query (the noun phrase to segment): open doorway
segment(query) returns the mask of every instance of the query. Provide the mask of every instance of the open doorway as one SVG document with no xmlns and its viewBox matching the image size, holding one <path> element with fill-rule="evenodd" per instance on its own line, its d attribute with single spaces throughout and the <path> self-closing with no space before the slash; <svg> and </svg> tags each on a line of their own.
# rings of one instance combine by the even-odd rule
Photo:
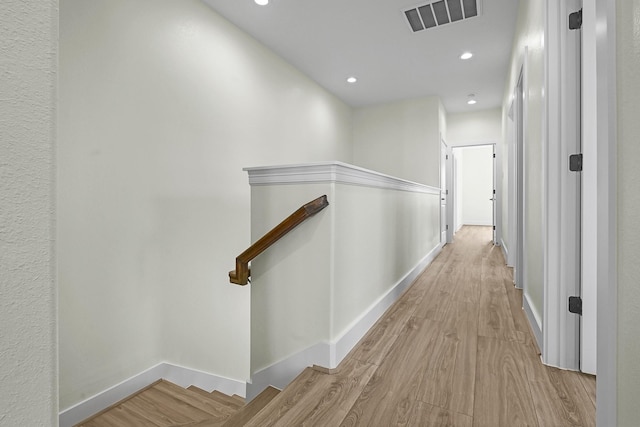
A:
<svg viewBox="0 0 640 427">
<path fill-rule="evenodd" d="M 452 163 L 453 171 L 452 175 L 453 199 L 453 215 L 454 231 L 456 232 L 464 225 L 480 225 L 493 227 L 494 232 L 493 236 L 494 244 L 496 236 L 495 232 L 496 204 L 494 154 L 494 144 L 486 145 L 460 146 L 452 148 Z"/>
</svg>

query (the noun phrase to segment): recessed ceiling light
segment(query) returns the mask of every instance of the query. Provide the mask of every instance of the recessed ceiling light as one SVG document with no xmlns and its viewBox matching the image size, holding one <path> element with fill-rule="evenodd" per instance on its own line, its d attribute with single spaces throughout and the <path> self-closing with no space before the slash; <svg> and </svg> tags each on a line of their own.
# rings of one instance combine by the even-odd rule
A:
<svg viewBox="0 0 640 427">
<path fill-rule="evenodd" d="M 349 77 L 347 79 L 348 84 L 349 83 L 353 83 L 357 82 L 357 78 L 353 76 Z"/>
<path fill-rule="evenodd" d="M 460 59 L 465 60 L 469 59 L 474 55 L 470 52 L 464 52 L 460 57 Z"/>
<path fill-rule="evenodd" d="M 473 105 L 477 103 L 476 99 L 474 94 L 470 94 L 469 96 L 468 94 L 468 99 L 467 103 L 470 105 Z"/>
<path fill-rule="evenodd" d="M 256 4 L 263 6 L 261 5 L 267 5 L 269 2 L 269 0 L 254 0 Z"/>
</svg>

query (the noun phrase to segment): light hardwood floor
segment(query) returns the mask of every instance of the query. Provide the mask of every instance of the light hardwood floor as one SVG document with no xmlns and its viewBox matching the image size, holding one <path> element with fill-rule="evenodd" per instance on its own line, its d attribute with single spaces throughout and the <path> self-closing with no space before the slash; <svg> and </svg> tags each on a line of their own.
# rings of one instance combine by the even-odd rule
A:
<svg viewBox="0 0 640 427">
<path fill-rule="evenodd" d="M 500 248 L 492 245 L 490 227 L 464 227 L 456 235 L 454 243 L 446 246 L 438 257 L 365 337 L 332 376 L 309 368 L 246 425 L 253 426 L 285 426 L 304 425 L 327 426 L 540 426 L 595 426 L 595 377 L 547 367 L 540 362 L 538 351 L 521 307 L 521 292 L 513 287 L 511 270 L 506 268 Z"/>
<path fill-rule="evenodd" d="M 558 427 L 595 425 L 595 377 L 543 366 L 522 308 L 522 294 L 513 286 L 511 272 L 505 265 L 501 250 L 491 243 L 492 230 L 488 227 L 464 227 L 425 271 L 376 324 L 333 373 L 320 369 L 308 368 L 280 393 L 271 388 L 263 403 L 259 398 L 244 407 L 234 398 L 195 389 L 186 390 L 166 382 L 159 382 L 82 424 L 95 427 L 144 426 L 198 427 L 243 426 L 365 426 L 369 427 L 418 426 L 510 427 L 521 426 Z"/>
</svg>

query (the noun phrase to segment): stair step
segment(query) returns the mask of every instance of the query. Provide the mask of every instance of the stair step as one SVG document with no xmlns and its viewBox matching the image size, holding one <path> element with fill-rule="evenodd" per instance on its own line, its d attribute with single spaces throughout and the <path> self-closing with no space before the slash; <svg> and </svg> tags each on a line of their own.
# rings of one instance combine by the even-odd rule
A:
<svg viewBox="0 0 640 427">
<path fill-rule="evenodd" d="M 241 397 L 236 395 L 232 396 L 227 395 L 216 390 L 209 392 L 200 388 L 196 386 L 190 385 L 187 389 L 216 402 L 226 406 L 235 411 L 241 408 L 245 405 L 245 400 Z"/>
<path fill-rule="evenodd" d="M 229 418 L 223 425 L 225 427 L 242 427 L 250 420 L 270 403 L 280 392 L 279 390 L 270 386 L 264 390 L 249 403 Z M 204 425 L 198 427 L 210 427 L 205 425 Z"/>
<path fill-rule="evenodd" d="M 359 398 L 377 370 L 378 366 L 352 359 L 348 359 L 331 375 L 312 368 L 307 368 L 292 382 L 266 407 L 246 423 L 246 427 L 289 426 L 305 425 L 332 426 L 341 425 L 351 408 Z"/>
<path fill-rule="evenodd" d="M 188 425 L 206 420 L 209 426 L 219 426 L 237 411 L 237 406 L 222 403 L 203 390 L 186 389 L 165 380 L 160 380 L 112 406 L 80 423 L 76 426 L 98 427 L 120 425 L 118 426 L 141 426 L 145 425 L 168 426 L 177 426 Z"/>
<path fill-rule="evenodd" d="M 245 406 L 245 400 L 242 398 L 238 399 L 234 397 L 227 395 L 216 390 L 215 390 L 210 393 L 210 397 L 236 410 L 238 410 Z"/>
<path fill-rule="evenodd" d="M 299 398 L 307 393 L 307 385 L 314 383 L 313 378 L 317 375 L 326 375 L 307 366 L 281 393 L 273 397 L 273 404 L 266 407 L 250 419 L 245 423 L 254 426 L 273 425 L 274 421 L 280 418 L 282 410 L 288 411 L 291 405 L 296 403 Z M 293 401 L 289 398 L 294 388 L 293 395 Z M 302 384 L 303 390 L 299 389 Z"/>
<path fill-rule="evenodd" d="M 230 417 L 235 411 L 235 410 L 200 394 L 191 390 L 185 389 L 167 381 L 162 381 L 153 388 L 177 401 L 193 407 L 200 411 L 205 412 L 208 416 L 196 418 L 188 421 L 200 421 L 206 419 L 210 419 L 219 421 L 223 421 Z"/>
<path fill-rule="evenodd" d="M 207 391 L 196 386 L 192 385 L 188 387 L 187 386 L 187 390 L 197 393 L 204 397 L 210 397 L 210 393 Z"/>
</svg>

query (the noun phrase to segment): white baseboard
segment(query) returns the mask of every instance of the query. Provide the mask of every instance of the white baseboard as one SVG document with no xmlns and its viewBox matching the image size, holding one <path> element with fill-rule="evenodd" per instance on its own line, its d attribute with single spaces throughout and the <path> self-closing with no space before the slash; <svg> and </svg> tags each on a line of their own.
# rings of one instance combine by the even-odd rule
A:
<svg viewBox="0 0 640 427">
<path fill-rule="evenodd" d="M 318 343 L 287 358 L 270 366 L 260 370 L 253 374 L 250 382 L 247 383 L 246 390 L 246 398 L 247 402 L 251 401 L 267 387 L 272 386 L 281 390 L 287 385 L 306 368 L 313 365 L 317 365 L 322 366 L 321 361 L 328 362 L 329 346 L 327 343 Z"/>
<path fill-rule="evenodd" d="M 502 249 L 505 261 L 506 261 L 507 266 L 511 267 L 511 265 L 509 263 L 509 251 L 504 239 L 500 239 L 500 245 Z"/>
<path fill-rule="evenodd" d="M 494 222 L 490 221 L 482 220 L 463 220 L 462 223 L 463 227 L 464 225 L 477 226 L 492 226 Z"/>
<path fill-rule="evenodd" d="M 113 405 L 118 402 L 161 379 L 165 379 L 183 387 L 194 385 L 208 391 L 218 390 L 229 395 L 236 394 L 245 397 L 246 383 L 188 368 L 164 362 L 159 364 L 81 402 L 59 413 L 59 427 L 70 427 Z"/>
<path fill-rule="evenodd" d="M 207 391 L 218 390 L 229 395 L 236 394 L 245 397 L 250 401 L 269 385 L 282 389 L 307 367 L 317 365 L 331 369 L 336 368 L 375 323 L 441 251 L 442 245 L 438 244 L 400 280 L 345 331 L 338 339 L 331 343 L 324 342 L 319 343 L 264 369 L 254 374 L 250 383 L 229 379 L 193 369 L 163 362 L 71 407 L 66 409 L 59 414 L 59 427 L 70 427 L 82 421 L 161 379 L 165 379 L 183 387 L 194 385 Z"/>
<path fill-rule="evenodd" d="M 330 369 L 335 369 L 375 323 L 426 268 L 442 250 L 442 245 L 438 244 L 385 294 L 348 327 L 346 331 L 337 339 L 331 343 L 321 342 L 272 365 L 258 371 L 252 375 L 251 381 L 247 384 L 246 397 L 247 401 L 250 401 L 269 385 L 282 389 L 306 368 L 313 365 L 319 366 Z"/>
<path fill-rule="evenodd" d="M 329 366 L 324 366 L 331 369 L 336 368 L 348 354 L 364 336 L 376 322 L 387 310 L 428 266 L 442 250 L 443 244 L 438 244 L 383 296 L 378 299 L 372 306 L 349 326 L 331 345 L 333 351 Z"/>
<path fill-rule="evenodd" d="M 542 342 L 543 344 L 543 338 L 540 319 L 536 315 L 529 301 L 529 297 L 523 291 L 523 309 L 528 320 L 531 328 L 534 334 L 538 347 L 541 352 L 543 351 Z"/>
</svg>

